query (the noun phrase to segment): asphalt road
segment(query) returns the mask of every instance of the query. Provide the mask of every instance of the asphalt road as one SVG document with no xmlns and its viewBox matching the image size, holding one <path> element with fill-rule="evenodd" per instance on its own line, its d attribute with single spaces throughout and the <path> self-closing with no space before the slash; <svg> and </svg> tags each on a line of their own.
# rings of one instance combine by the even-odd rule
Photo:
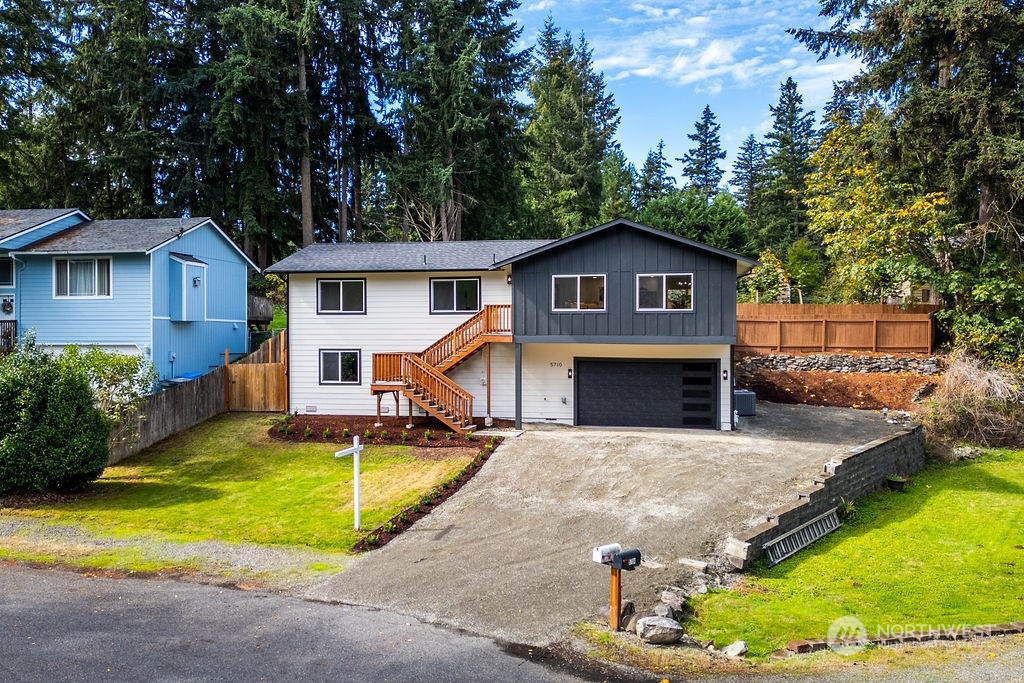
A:
<svg viewBox="0 0 1024 683">
<path fill-rule="evenodd" d="M 167 580 L 93 578 L 61 571 L 0 567 L 0 681 L 7 683 L 85 681 L 417 681 L 578 681 L 571 673 L 508 654 L 490 640 L 449 631 L 389 612 L 311 602 L 259 592 L 248 592 Z"/>
</svg>

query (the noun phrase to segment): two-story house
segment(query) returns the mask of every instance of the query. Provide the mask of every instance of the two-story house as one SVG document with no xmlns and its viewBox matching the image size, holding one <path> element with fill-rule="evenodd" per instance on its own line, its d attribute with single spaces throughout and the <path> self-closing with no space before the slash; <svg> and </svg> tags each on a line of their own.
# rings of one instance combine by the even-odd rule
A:
<svg viewBox="0 0 1024 683">
<path fill-rule="evenodd" d="M 225 349 L 234 357 L 247 352 L 247 287 L 249 271 L 257 268 L 209 218 L 117 220 L 92 221 L 84 212 L 74 209 L 0 211 L 0 343 L 8 343 L 31 330 L 38 345 L 58 349 L 66 345 L 94 346 L 129 354 L 141 354 L 153 362 L 160 380 L 195 376 L 223 363 Z"/>
<path fill-rule="evenodd" d="M 302 250 L 267 269 L 289 277 L 289 405 L 298 413 L 377 415 L 396 413 L 433 414 L 456 429 L 466 429 L 475 417 L 508 418 L 521 422 L 728 429 L 732 426 L 732 349 L 736 333 L 736 279 L 757 264 L 750 259 L 622 219 L 556 241 L 479 241 L 473 242 L 316 244 Z"/>
</svg>

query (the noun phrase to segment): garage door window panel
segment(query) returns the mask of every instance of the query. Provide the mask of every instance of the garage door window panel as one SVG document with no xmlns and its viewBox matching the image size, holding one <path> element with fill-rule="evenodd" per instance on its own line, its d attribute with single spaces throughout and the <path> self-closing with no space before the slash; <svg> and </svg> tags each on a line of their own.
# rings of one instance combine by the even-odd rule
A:
<svg viewBox="0 0 1024 683">
<path fill-rule="evenodd" d="M 557 312 L 562 311 L 590 311 L 601 312 L 605 310 L 605 275 L 555 275 L 552 279 L 552 310 Z"/>
<path fill-rule="evenodd" d="M 674 274 L 641 274 L 637 276 L 637 311 L 693 311 L 692 295 L 693 283 L 693 275 L 686 273 Z"/>
</svg>

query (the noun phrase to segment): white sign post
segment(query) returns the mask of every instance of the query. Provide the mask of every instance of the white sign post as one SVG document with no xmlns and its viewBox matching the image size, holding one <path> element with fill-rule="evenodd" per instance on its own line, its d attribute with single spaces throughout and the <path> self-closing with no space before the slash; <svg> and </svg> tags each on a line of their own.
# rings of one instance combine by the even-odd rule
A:
<svg viewBox="0 0 1024 683">
<path fill-rule="evenodd" d="M 361 445 L 359 436 L 354 436 L 352 447 L 335 452 L 335 457 L 338 458 L 353 455 L 354 477 L 354 530 L 360 530 L 360 472 L 359 459 L 363 446 Z"/>
</svg>

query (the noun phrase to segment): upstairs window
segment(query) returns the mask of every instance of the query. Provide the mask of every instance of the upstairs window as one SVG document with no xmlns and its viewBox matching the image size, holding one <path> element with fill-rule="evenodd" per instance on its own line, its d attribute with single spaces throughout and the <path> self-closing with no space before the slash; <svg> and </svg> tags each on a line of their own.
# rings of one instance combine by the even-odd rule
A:
<svg viewBox="0 0 1024 683">
<path fill-rule="evenodd" d="M 648 274 L 637 276 L 637 311 L 653 311 L 674 310 L 693 311 L 692 292 L 692 274 Z"/>
<path fill-rule="evenodd" d="M 54 260 L 55 281 L 54 292 L 55 297 L 111 297 L 111 258 L 71 259 L 60 258 Z"/>
<path fill-rule="evenodd" d="M 605 275 L 557 275 L 552 277 L 552 311 L 579 311 L 583 310 L 600 311 L 605 311 Z"/>
<path fill-rule="evenodd" d="M 476 278 L 467 278 L 463 279 L 434 279 L 430 280 L 431 292 L 431 313 L 449 313 L 476 312 L 480 310 L 480 280 Z"/>
<path fill-rule="evenodd" d="M 343 279 L 341 280 L 318 280 L 318 293 L 317 312 L 321 314 L 334 314 L 338 313 L 353 314 L 365 314 L 365 279 Z"/>
<path fill-rule="evenodd" d="M 15 283 L 14 278 L 14 263 L 12 258 L 6 257 L 0 257 L 0 287 L 13 287 Z"/>
</svg>

